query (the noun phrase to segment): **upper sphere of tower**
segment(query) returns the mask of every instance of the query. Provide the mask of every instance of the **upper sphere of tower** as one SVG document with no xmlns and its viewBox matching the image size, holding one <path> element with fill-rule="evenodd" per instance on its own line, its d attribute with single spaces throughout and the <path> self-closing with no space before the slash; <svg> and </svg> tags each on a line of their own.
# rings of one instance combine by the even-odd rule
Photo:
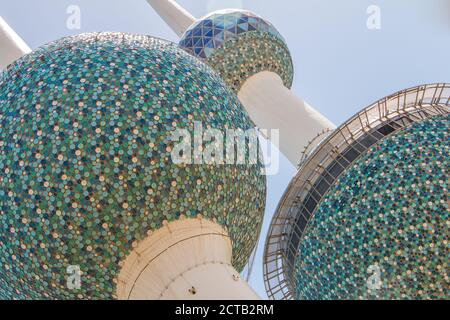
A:
<svg viewBox="0 0 450 320">
<path fill-rule="evenodd" d="M 289 50 L 284 39 L 271 23 L 251 12 L 243 10 L 227 9 L 212 13 L 198 20 L 185 32 L 180 41 L 180 46 L 195 56 L 203 60 L 215 69 L 230 86 L 237 92 L 249 77 L 263 71 L 268 71 L 276 73 L 280 76 L 286 87 L 291 87 L 293 79 L 293 64 Z"/>
<path fill-rule="evenodd" d="M 122 262 L 138 243 L 164 224 L 182 217 L 193 218 L 199 216 L 217 223 L 227 230 L 233 246 L 233 264 L 239 271 L 244 266 L 256 242 L 264 211 L 265 197 L 265 179 L 261 172 L 262 164 L 216 165 L 174 163 L 171 152 L 176 142 L 171 139 L 174 130 L 183 129 L 192 134 L 195 122 L 224 132 L 226 128 L 248 130 L 254 126 L 236 96 L 213 70 L 172 43 L 146 36 L 135 36 L 118 33 L 98 33 L 65 38 L 42 47 L 11 65 L 0 78 L 0 298 L 12 299 L 75 298 L 110 299 L 116 294 L 116 281 Z M 68 267 L 81 272 L 81 287 L 75 289 L 68 286 Z"/>
</svg>

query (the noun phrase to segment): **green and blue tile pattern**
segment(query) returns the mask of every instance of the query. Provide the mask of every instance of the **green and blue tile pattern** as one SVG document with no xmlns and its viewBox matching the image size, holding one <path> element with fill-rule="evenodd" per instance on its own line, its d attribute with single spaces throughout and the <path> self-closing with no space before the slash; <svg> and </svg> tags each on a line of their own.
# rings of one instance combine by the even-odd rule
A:
<svg viewBox="0 0 450 320">
<path fill-rule="evenodd" d="M 450 116 L 439 116 L 415 124 L 382 140 L 361 157 L 336 181 L 320 204 L 299 247 L 299 256 L 296 261 L 297 299 L 447 299 L 450 295 L 449 276 L 450 216 L 448 198 L 448 177 L 450 153 L 449 134 Z"/>
<path fill-rule="evenodd" d="M 174 129 L 183 128 L 193 131 L 194 121 L 200 121 L 204 126 L 224 130 L 228 128 L 250 129 L 254 126 L 235 95 L 212 69 L 174 44 L 147 36 L 137 36 L 118 33 L 97 33 L 80 35 L 63 39 L 42 47 L 11 65 L 0 78 L 0 299 L 115 299 L 116 280 L 121 264 L 137 242 L 162 226 L 163 222 L 176 220 L 182 215 L 193 218 L 199 215 L 216 222 L 228 229 L 233 245 L 233 265 L 241 271 L 256 243 L 265 207 L 265 178 L 261 173 L 262 164 L 224 165 L 175 165 L 169 156 L 174 143 L 169 138 Z M 79 264 L 82 272 L 80 289 L 68 290 L 66 267 Z"/>
<path fill-rule="evenodd" d="M 253 75 L 263 71 L 268 71 L 276 73 L 281 77 L 286 87 L 291 88 L 293 79 L 293 65 L 289 50 L 284 39 L 271 23 L 248 11 L 231 9 L 215 12 L 195 22 L 184 34 L 179 43 L 182 48 L 212 66 L 232 89 L 238 92 L 246 80 Z"/>
</svg>

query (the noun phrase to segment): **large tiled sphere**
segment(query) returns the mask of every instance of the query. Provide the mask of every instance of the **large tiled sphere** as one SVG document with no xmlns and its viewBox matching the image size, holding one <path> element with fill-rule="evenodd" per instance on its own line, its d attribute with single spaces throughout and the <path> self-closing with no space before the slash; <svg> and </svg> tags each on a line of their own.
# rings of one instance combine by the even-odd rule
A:
<svg viewBox="0 0 450 320">
<path fill-rule="evenodd" d="M 449 259 L 450 215 L 448 201 L 448 176 L 450 153 L 449 136 L 450 116 L 438 116 L 415 124 L 381 141 L 360 158 L 337 180 L 319 206 L 313 219 L 307 228 L 299 250 L 299 256 L 296 263 L 297 299 L 449 299 Z"/>
<path fill-rule="evenodd" d="M 235 95 L 210 68 L 173 44 L 147 36 L 134 36 L 116 33 L 98 33 L 65 38 L 41 48 L 12 65 L 2 76 L 0 84 L 0 298 L 115 298 L 117 276 L 122 262 L 136 243 L 168 221 L 201 215 L 226 227 L 233 243 L 233 264 L 239 270 L 245 264 L 256 242 L 263 215 L 265 198 L 265 177 L 260 173 L 261 165 L 202 165 L 174 164 L 171 158 L 172 141 L 170 137 L 176 128 L 185 128 L 192 132 L 195 120 L 201 122 L 204 128 L 231 128 L 250 129 L 253 125 Z M 67 266 L 79 266 L 82 272 L 80 289 L 68 289 L 67 283 Z"/>
<path fill-rule="evenodd" d="M 237 92 L 249 77 L 263 71 L 277 72 L 287 87 L 291 88 L 293 77 L 293 66 L 292 59 L 284 39 L 272 24 L 251 12 L 243 10 L 228 9 L 212 13 L 194 23 L 184 34 L 180 42 L 180 46 L 195 56 L 205 61 L 216 70 L 233 89 Z"/>
</svg>

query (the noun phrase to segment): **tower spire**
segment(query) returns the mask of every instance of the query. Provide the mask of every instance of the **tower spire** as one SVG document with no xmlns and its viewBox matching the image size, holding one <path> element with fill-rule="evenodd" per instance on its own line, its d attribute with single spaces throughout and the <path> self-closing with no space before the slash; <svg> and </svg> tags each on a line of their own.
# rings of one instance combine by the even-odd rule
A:
<svg viewBox="0 0 450 320">
<path fill-rule="evenodd" d="M 4 19 L 0 15 L 0 69 L 4 69 L 10 64 L 24 55 L 32 51 L 31 50 L 21 37 L 10 27 Z"/>
<path fill-rule="evenodd" d="M 189 26 L 190 27 L 197 19 L 177 3 L 173 0 L 147 0 L 147 1 L 161 17 L 180 38 Z"/>
</svg>

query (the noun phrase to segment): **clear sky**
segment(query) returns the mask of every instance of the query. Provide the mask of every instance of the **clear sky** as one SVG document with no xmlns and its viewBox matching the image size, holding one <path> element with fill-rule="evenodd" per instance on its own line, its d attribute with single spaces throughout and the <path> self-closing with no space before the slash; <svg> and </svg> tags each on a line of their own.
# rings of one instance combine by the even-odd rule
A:
<svg viewBox="0 0 450 320">
<path fill-rule="evenodd" d="M 253 11 L 271 21 L 285 38 L 291 51 L 295 66 L 295 78 L 293 91 L 338 125 L 364 107 L 381 98 L 402 89 L 425 83 L 450 82 L 450 0 L 205 0 L 178 0 L 181 4 L 195 16 L 200 17 L 213 10 L 234 7 L 239 7 Z M 177 37 L 156 14 L 145 0 L 0 0 L 0 14 L 23 38 L 33 48 L 65 36 L 84 32 L 101 31 L 117 31 L 152 35 L 177 42 Z M 262 252 L 267 229 L 278 202 L 295 171 L 286 159 L 281 159 L 281 168 L 277 175 L 268 177 L 268 192 L 265 222 L 250 283 L 261 296 L 266 297 L 262 275 Z M 67 9 L 71 5 L 78 5 L 81 10 L 81 30 L 71 30 L 66 27 Z M 372 5 L 379 6 L 381 15 L 381 29 L 369 30 L 367 26 L 367 8 Z"/>
</svg>

